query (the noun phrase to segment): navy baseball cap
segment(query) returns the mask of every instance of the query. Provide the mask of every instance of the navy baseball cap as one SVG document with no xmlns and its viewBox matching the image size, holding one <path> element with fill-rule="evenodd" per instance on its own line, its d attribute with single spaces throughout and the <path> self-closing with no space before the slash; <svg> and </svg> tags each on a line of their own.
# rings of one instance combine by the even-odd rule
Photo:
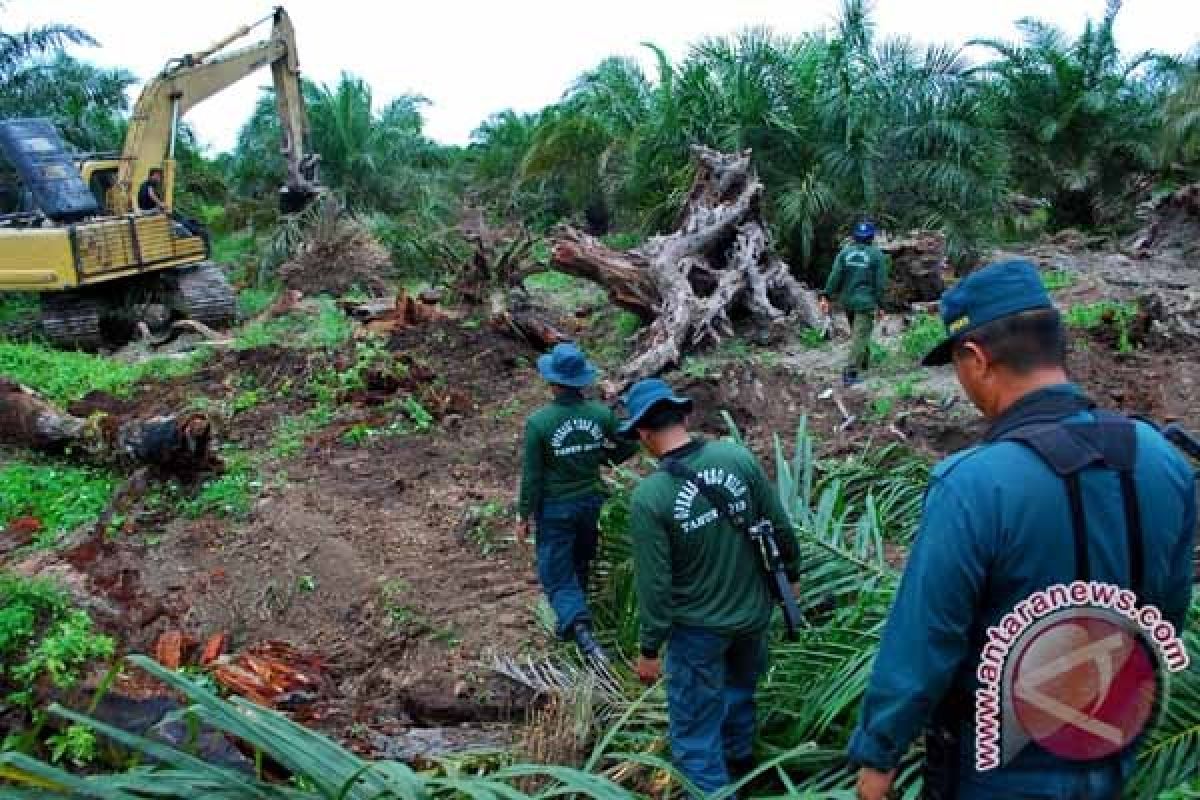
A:
<svg viewBox="0 0 1200 800">
<path fill-rule="evenodd" d="M 938 366 L 950 363 L 954 346 L 965 334 L 995 320 L 1015 314 L 1036 309 L 1054 309 L 1053 304 L 1036 267 L 1028 260 L 1009 260 L 991 264 L 967 276 L 944 293 L 939 302 L 940 315 L 946 330 L 946 338 L 928 353 L 921 362 L 923 366 Z"/>
</svg>

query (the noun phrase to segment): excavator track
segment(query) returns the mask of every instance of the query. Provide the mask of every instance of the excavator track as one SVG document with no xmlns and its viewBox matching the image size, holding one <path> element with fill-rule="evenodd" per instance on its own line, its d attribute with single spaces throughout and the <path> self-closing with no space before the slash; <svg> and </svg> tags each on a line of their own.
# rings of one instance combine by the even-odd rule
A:
<svg viewBox="0 0 1200 800">
<path fill-rule="evenodd" d="M 221 328 L 231 326 L 236 318 L 236 294 L 218 265 L 207 261 L 193 267 L 167 274 L 163 276 L 169 288 L 169 306 L 182 315 L 213 328 Z"/>
<path fill-rule="evenodd" d="M 96 350 L 104 343 L 101 328 L 102 306 L 96 298 L 72 293 L 43 296 L 39 324 L 42 334 L 55 346 L 64 349 L 79 349 Z"/>
</svg>

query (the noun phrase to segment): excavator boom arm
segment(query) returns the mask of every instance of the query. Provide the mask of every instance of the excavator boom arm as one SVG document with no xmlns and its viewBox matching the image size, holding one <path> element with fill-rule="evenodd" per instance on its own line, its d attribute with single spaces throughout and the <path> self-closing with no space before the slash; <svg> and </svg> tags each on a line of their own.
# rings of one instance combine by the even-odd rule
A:
<svg viewBox="0 0 1200 800">
<path fill-rule="evenodd" d="M 278 7 L 271 17 L 273 23 L 271 36 L 266 40 L 232 52 L 222 52 L 233 42 L 249 33 L 254 26 L 246 26 L 208 48 L 173 62 L 156 78 L 146 85 L 135 106 L 122 150 L 117 179 L 117 212 L 132 211 L 136 192 L 153 168 L 165 166 L 166 181 L 164 202 L 170 207 L 173 200 L 174 143 L 180 119 L 192 107 L 265 66 L 271 67 L 283 137 L 281 148 L 288 166 L 287 190 L 310 196 L 316 190 L 318 157 L 305 151 L 308 128 L 301 89 L 294 30 L 286 11 Z"/>
</svg>

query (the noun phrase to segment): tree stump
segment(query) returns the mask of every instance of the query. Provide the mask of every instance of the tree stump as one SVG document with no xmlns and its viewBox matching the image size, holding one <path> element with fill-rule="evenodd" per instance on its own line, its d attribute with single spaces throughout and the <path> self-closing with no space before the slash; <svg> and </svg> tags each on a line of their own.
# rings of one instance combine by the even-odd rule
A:
<svg viewBox="0 0 1200 800">
<path fill-rule="evenodd" d="M 212 441 L 211 422 L 202 414 L 186 414 L 141 418 L 122 418 L 101 413 L 85 419 L 67 414 L 29 388 L 0 378 L 0 439 L 44 451 L 70 451 L 94 461 L 142 465 L 153 465 L 172 472 L 196 472 L 210 469 L 219 464 L 211 449 Z"/>
<path fill-rule="evenodd" d="M 619 382 L 624 386 L 677 364 L 685 353 L 734 335 L 734 321 L 748 318 L 760 331 L 790 316 L 805 326 L 820 327 L 824 322 L 815 293 L 793 277 L 787 264 L 772 251 L 769 232 L 761 214 L 763 187 L 751 163 L 751 151 L 727 154 L 701 146 L 692 147 L 698 170 L 674 233 L 653 238 L 634 250 L 619 252 L 570 226 L 559 231 L 554 239 L 553 258 L 557 269 L 592 280 L 606 288 L 613 303 L 638 315 L 647 325 L 638 336 L 637 353 L 619 373 Z"/>
<path fill-rule="evenodd" d="M 910 232 L 907 236 L 890 238 L 881 242 L 878 247 L 891 259 L 885 305 L 890 311 L 907 311 L 912 304 L 938 301 L 945 288 L 943 273 L 946 263 L 945 235 L 935 231 L 918 230 Z"/>
</svg>

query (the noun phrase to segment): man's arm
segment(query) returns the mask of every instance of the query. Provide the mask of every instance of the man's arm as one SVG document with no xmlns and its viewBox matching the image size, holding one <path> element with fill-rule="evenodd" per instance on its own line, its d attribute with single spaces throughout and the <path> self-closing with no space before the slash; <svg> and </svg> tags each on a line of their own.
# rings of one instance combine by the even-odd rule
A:
<svg viewBox="0 0 1200 800">
<path fill-rule="evenodd" d="M 639 610 L 641 655 L 646 658 L 656 658 L 669 633 L 671 625 L 671 600 L 672 578 L 670 532 L 648 503 L 642 492 L 635 491 L 630 512 L 633 559 Z"/>
<path fill-rule="evenodd" d="M 942 699 L 964 659 L 971 657 L 968 638 L 989 562 L 988 543 L 980 538 L 986 535 L 954 490 L 935 478 L 927 497 L 921 526 L 890 613 L 865 696 L 859 724 L 848 747 L 851 761 L 883 772 L 894 769 Z"/>
<path fill-rule="evenodd" d="M 844 250 L 839 252 L 834 262 L 823 293 L 825 297 L 831 298 L 840 290 L 843 277 Z"/>
<path fill-rule="evenodd" d="M 525 427 L 522 466 L 522 472 L 518 510 L 519 519 L 528 520 L 536 513 L 540 505 L 544 476 L 544 466 L 540 435 L 528 419 Z"/>
</svg>

